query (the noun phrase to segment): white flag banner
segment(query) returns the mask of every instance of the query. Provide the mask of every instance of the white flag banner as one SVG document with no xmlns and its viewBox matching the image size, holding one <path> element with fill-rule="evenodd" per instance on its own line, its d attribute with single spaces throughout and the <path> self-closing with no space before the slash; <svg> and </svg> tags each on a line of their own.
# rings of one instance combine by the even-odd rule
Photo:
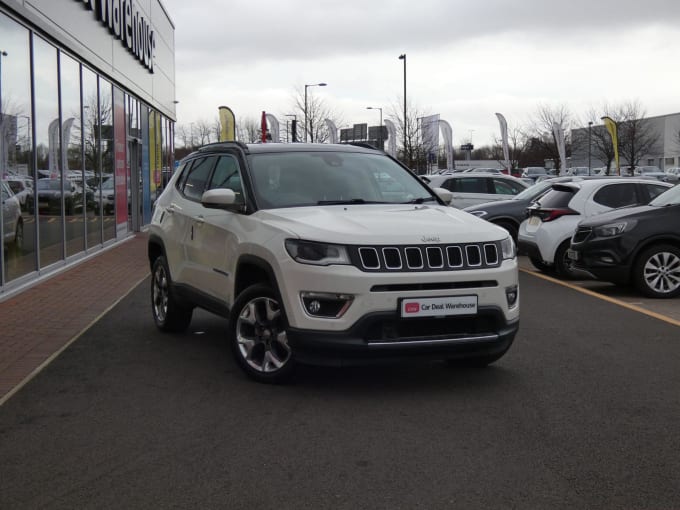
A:
<svg viewBox="0 0 680 510">
<path fill-rule="evenodd" d="M 388 133 L 387 146 L 387 152 L 391 157 L 396 157 L 396 129 L 394 124 L 390 119 L 385 119 L 383 122 L 386 128 Z"/>
<path fill-rule="evenodd" d="M 65 120 L 62 126 L 62 132 L 61 155 L 61 167 L 65 173 L 69 171 L 68 162 L 68 149 L 71 133 L 72 127 L 75 119 L 72 117 Z"/>
<path fill-rule="evenodd" d="M 439 145 L 439 120 L 440 114 L 423 117 L 421 119 L 422 142 L 425 149 L 428 153 L 436 153 Z"/>
<path fill-rule="evenodd" d="M 504 165 L 508 173 L 512 172 L 511 171 L 511 163 L 509 153 L 508 135 L 507 124 L 505 117 L 500 113 L 496 113 L 500 126 L 501 137 L 504 160 Z"/>
<path fill-rule="evenodd" d="M 58 153 L 59 139 L 59 119 L 55 118 L 48 126 L 48 169 L 50 173 L 50 177 L 54 178 L 58 177 L 59 167 L 59 157 Z"/>
<path fill-rule="evenodd" d="M 9 123 L 8 116 L 0 113 L 0 178 L 4 178 L 7 177 L 8 169 L 8 159 L 9 153 L 8 151 L 10 134 L 9 131 Z"/>
<path fill-rule="evenodd" d="M 269 124 L 269 132 L 271 136 L 271 142 L 276 143 L 280 142 L 279 131 L 279 121 L 274 115 L 270 114 L 266 114 L 266 118 Z"/>
<path fill-rule="evenodd" d="M 566 155 L 565 142 L 564 131 L 562 127 L 557 122 L 553 122 L 553 132 L 555 139 L 560 160 L 559 175 L 566 175 Z"/>
<path fill-rule="evenodd" d="M 329 134 L 329 143 L 334 144 L 338 143 L 338 131 L 333 121 L 329 119 L 325 119 L 325 121 Z"/>
<path fill-rule="evenodd" d="M 450 125 L 447 121 L 439 119 L 439 127 L 442 133 L 447 163 L 447 169 L 450 170 L 455 168 L 454 163 L 454 159 L 452 137 L 452 129 Z"/>
</svg>

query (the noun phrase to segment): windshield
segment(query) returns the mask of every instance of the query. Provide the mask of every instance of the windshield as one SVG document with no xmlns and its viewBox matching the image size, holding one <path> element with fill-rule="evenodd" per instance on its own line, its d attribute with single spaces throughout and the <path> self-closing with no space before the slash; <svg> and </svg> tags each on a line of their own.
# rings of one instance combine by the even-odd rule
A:
<svg viewBox="0 0 680 510">
<path fill-rule="evenodd" d="M 527 188 L 512 198 L 515 200 L 529 200 L 534 198 L 538 196 L 544 192 L 552 186 L 552 182 L 542 181 L 538 183 Z"/>
<path fill-rule="evenodd" d="M 298 152 L 255 154 L 250 156 L 253 186 L 256 200 L 260 207 L 265 208 L 367 203 L 411 203 L 436 202 L 435 198 L 424 184 L 413 174 L 383 154 L 325 152 Z"/>
<path fill-rule="evenodd" d="M 680 185 L 676 185 L 656 197 L 655 199 L 650 202 L 650 205 L 655 206 L 661 206 L 676 205 L 680 204 Z"/>
</svg>

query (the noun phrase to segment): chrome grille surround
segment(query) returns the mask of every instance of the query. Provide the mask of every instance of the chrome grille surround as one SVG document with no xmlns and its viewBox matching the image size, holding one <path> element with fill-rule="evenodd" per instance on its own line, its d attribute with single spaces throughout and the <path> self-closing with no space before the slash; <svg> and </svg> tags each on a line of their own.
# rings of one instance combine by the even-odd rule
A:
<svg viewBox="0 0 680 510">
<path fill-rule="evenodd" d="M 412 272 L 451 271 L 498 267 L 502 263 L 500 242 L 486 243 L 442 244 L 434 245 L 352 246 L 348 247 L 353 265 L 365 272 Z"/>
</svg>

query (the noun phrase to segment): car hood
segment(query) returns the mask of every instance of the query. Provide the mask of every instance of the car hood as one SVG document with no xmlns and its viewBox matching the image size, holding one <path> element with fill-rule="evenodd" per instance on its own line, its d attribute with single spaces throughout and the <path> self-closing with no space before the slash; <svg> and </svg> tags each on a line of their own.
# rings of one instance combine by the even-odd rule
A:
<svg viewBox="0 0 680 510">
<path fill-rule="evenodd" d="M 660 208 L 648 205 L 643 205 L 641 206 L 634 206 L 615 209 L 601 213 L 581 221 L 579 225 L 588 226 L 601 225 L 617 221 L 628 217 L 641 215 L 651 211 L 657 210 Z"/>
<path fill-rule="evenodd" d="M 263 222 L 274 228 L 284 230 L 290 235 L 305 239 L 345 244 L 399 244 L 487 242 L 500 240 L 508 236 L 506 231 L 465 212 L 446 206 L 392 204 L 388 205 L 350 205 L 286 208 L 262 210 L 253 214 Z"/>
</svg>

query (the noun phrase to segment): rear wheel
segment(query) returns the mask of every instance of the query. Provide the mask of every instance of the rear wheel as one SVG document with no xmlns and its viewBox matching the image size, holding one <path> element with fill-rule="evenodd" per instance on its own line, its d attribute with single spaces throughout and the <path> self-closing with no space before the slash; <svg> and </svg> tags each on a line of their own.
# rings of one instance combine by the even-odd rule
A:
<svg viewBox="0 0 680 510">
<path fill-rule="evenodd" d="M 164 256 L 159 256 L 154 262 L 152 270 L 151 287 L 151 298 L 152 312 L 155 324 L 161 331 L 168 332 L 181 332 L 187 329 L 191 321 L 193 309 L 184 305 L 180 304 L 173 294 L 172 284 L 166 260 Z"/>
<path fill-rule="evenodd" d="M 292 350 L 288 343 L 287 332 L 287 321 L 278 297 L 270 286 L 262 284 L 255 284 L 244 290 L 234 302 L 229 319 L 229 343 L 236 361 L 248 376 L 259 382 L 270 383 L 279 383 L 289 378 L 294 367 L 294 362 Z"/>
<path fill-rule="evenodd" d="M 555 269 L 557 274 L 561 277 L 569 280 L 576 279 L 579 273 L 575 270 L 573 261 L 568 257 L 567 253 L 571 242 L 569 240 L 562 243 L 558 248 L 555 255 Z"/>
<path fill-rule="evenodd" d="M 660 244 L 649 248 L 640 255 L 634 267 L 633 278 L 637 289 L 647 296 L 655 298 L 670 298 L 680 295 L 680 249 L 671 245 Z"/>
<path fill-rule="evenodd" d="M 553 268 L 552 266 L 544 262 L 539 258 L 538 257 L 530 256 L 529 258 L 531 262 L 534 266 L 537 269 L 542 272 L 552 272 Z"/>
</svg>

